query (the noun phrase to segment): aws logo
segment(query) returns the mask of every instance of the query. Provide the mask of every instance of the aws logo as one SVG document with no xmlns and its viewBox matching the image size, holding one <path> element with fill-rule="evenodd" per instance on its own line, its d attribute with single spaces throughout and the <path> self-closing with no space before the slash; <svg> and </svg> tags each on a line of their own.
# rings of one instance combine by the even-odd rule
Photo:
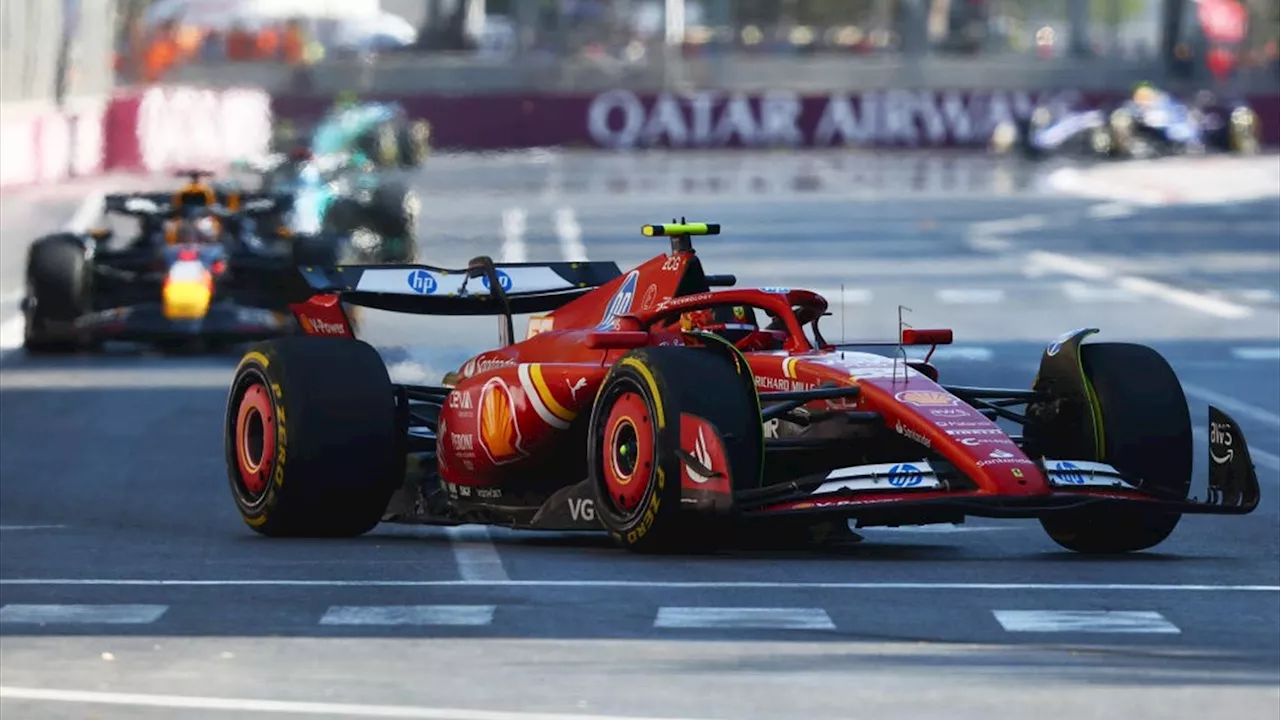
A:
<svg viewBox="0 0 1280 720">
<path fill-rule="evenodd" d="M 628 274 L 619 288 L 611 299 L 599 324 L 596 329 L 603 330 L 611 329 L 614 321 L 620 316 L 630 312 L 636 295 L 639 272 L 634 270 Z"/>
<path fill-rule="evenodd" d="M 504 464 L 527 456 L 521 446 L 523 439 L 518 425 L 516 407 L 509 386 L 500 378 L 493 378 L 484 385 L 479 395 L 478 432 L 481 447 L 493 464 Z"/>
</svg>

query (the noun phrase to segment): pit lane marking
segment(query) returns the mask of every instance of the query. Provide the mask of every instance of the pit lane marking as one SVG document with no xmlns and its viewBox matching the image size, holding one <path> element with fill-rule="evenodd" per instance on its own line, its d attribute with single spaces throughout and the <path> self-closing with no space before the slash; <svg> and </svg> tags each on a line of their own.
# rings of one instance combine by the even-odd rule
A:
<svg viewBox="0 0 1280 720">
<path fill-rule="evenodd" d="M 9 686 L 0 686 L 0 699 L 122 706 L 273 714 L 392 718 L 423 720 L 683 720 L 679 718 L 668 718 L 515 711 L 462 709 L 416 706 L 383 705 L 304 701 L 292 701 L 200 696 L 105 692 Z"/>
<path fill-rule="evenodd" d="M 743 589 L 886 590 L 1013 591 L 1157 592 L 1280 593 L 1280 585 L 1235 584 L 1225 585 L 1195 584 L 1016 583 L 888 582 L 678 581 L 644 580 L 364 580 L 168 579 L 53 578 L 0 578 L 0 587 L 33 586 L 172 587 L 390 587 L 415 588 L 442 587 L 516 587 L 629 589 L 636 588 L 732 590 Z"/>
<path fill-rule="evenodd" d="M 1178 634 L 1182 631 L 1156 611 L 1011 610 L 992 610 L 994 616 L 1005 631 L 1012 632 L 1137 633 Z"/>
<path fill-rule="evenodd" d="M 45 605 L 9 604 L 0 607 L 0 624 L 26 624 L 49 625 L 74 624 L 150 624 L 160 619 L 168 610 L 168 605 L 122 604 L 83 605 L 49 604 Z"/>
</svg>

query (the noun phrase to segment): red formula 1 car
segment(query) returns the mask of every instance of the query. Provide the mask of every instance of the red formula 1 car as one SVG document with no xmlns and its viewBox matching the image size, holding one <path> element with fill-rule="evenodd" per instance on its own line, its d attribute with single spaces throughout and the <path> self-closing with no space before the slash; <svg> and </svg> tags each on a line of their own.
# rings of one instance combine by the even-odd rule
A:
<svg viewBox="0 0 1280 720">
<path fill-rule="evenodd" d="M 952 331 L 904 329 L 888 355 L 851 351 L 825 341 L 817 327 L 828 303 L 814 292 L 779 288 L 711 290 L 736 284 L 734 277 L 705 275 L 690 236 L 719 233 L 718 225 L 646 226 L 645 235 L 671 237 L 671 249 L 623 275 L 613 263 L 495 264 L 483 257 L 458 272 L 420 266 L 302 268 L 291 308 L 309 336 L 270 340 L 248 351 L 235 374 L 226 415 L 225 449 L 232 494 L 245 523 L 264 535 L 350 536 L 365 533 L 382 521 L 443 524 L 480 523 L 544 530 L 605 529 L 617 543 L 634 550 L 688 550 L 759 538 L 815 538 L 825 529 L 871 526 L 962 522 L 966 516 L 1037 518 L 1057 544 L 1081 552 L 1128 552 L 1153 547 L 1170 535 L 1183 513 L 1247 514 L 1259 504 L 1259 486 L 1243 435 L 1231 417 L 1209 409 L 1209 493 L 1204 501 L 1188 500 L 1193 460 L 1191 419 L 1181 384 L 1166 361 L 1147 346 L 1082 342 L 1094 329 L 1069 332 L 1048 346 L 1031 389 L 997 389 L 941 385 L 934 365 L 907 359 L 900 346 L 949 344 Z M 422 314 L 500 316 L 500 348 L 477 355 L 435 387 L 394 385 L 377 351 L 353 337 L 343 304 Z M 513 343 L 513 314 L 533 314 L 526 339 Z M 993 420 L 1003 418 L 1022 426 L 1010 434 Z"/>
</svg>

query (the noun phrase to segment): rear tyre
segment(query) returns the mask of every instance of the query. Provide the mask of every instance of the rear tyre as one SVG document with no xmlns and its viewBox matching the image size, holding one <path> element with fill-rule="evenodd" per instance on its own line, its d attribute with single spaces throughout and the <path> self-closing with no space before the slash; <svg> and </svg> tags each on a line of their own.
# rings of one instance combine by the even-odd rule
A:
<svg viewBox="0 0 1280 720">
<path fill-rule="evenodd" d="M 1095 343 L 1080 346 L 1082 367 L 1093 389 L 1102 418 L 1105 454 L 1101 461 L 1144 479 L 1147 489 L 1169 499 L 1186 500 L 1192 479 L 1193 453 L 1190 415 L 1185 395 L 1177 376 L 1164 358 L 1147 346 L 1121 343 Z M 1040 521 L 1052 540 L 1063 547 L 1081 553 L 1112 554 L 1142 551 L 1162 543 L 1175 530 L 1181 515 L 1125 505 L 1106 505 L 1045 517 Z"/>
<path fill-rule="evenodd" d="M 90 310 L 90 287 L 91 270 L 83 245 L 72 235 L 56 235 L 38 240 L 29 250 L 27 272 L 28 297 L 25 313 L 24 350 L 34 354 L 51 354 L 75 352 L 80 346 L 73 327 L 75 320 Z"/>
<path fill-rule="evenodd" d="M 616 543 L 636 552 L 698 551 L 712 547 L 717 519 L 682 509 L 683 464 L 680 455 L 683 451 L 710 460 L 711 471 L 728 472 L 731 482 L 756 483 L 761 468 L 763 440 L 758 401 L 751 385 L 743 382 L 740 372 L 750 372 L 732 358 L 713 350 L 678 347 L 649 347 L 630 352 L 615 363 L 599 394 L 590 419 L 588 442 L 588 468 L 596 496 L 597 514 Z M 686 441 L 682 447 L 682 428 L 692 414 L 710 426 L 713 437 L 704 438 L 699 448 Z"/>
<path fill-rule="evenodd" d="M 225 418 L 225 455 L 233 498 L 244 522 L 258 533 L 269 536 L 322 537 L 352 537 L 366 533 L 377 525 L 403 473 L 403 454 L 394 389 L 379 354 L 365 342 L 311 337 L 286 337 L 253 345 L 243 358 L 234 376 Z"/>
</svg>

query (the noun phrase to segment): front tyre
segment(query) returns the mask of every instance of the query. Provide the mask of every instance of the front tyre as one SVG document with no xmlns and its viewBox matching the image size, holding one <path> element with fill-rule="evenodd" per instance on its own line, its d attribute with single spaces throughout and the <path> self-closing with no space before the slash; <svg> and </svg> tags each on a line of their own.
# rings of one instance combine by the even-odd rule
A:
<svg viewBox="0 0 1280 720">
<path fill-rule="evenodd" d="M 1170 500 L 1186 500 L 1190 489 L 1193 461 L 1191 419 L 1184 392 L 1172 368 L 1155 350 L 1141 345 L 1121 343 L 1093 343 L 1079 346 L 1084 375 L 1091 385 L 1102 420 L 1104 451 L 1101 461 L 1144 480 L 1144 489 Z M 1153 511 L 1135 504 L 1114 504 L 1043 517 L 1041 523 L 1052 540 L 1066 549 L 1088 554 L 1114 554 L 1146 550 L 1166 540 L 1180 522 L 1180 514 Z"/>
<path fill-rule="evenodd" d="M 234 376 L 226 410 L 224 451 L 233 498 L 244 522 L 255 531 L 266 536 L 349 537 L 364 534 L 377 525 L 404 471 L 395 392 L 382 359 L 370 345 L 359 341 L 311 337 L 285 337 L 253 345 L 244 356 Z"/>
<path fill-rule="evenodd" d="M 763 437 L 759 407 L 753 384 L 743 380 L 746 364 L 716 350 L 681 347 L 651 347 L 632 351 L 617 361 L 602 386 L 591 415 L 588 438 L 588 467 L 596 498 L 597 514 L 616 544 L 636 552 L 698 551 L 713 546 L 715 518 L 683 509 L 684 455 L 692 457 L 715 473 L 724 473 L 722 481 L 691 475 L 694 487 L 708 487 L 711 481 L 723 483 L 720 489 L 730 498 L 735 484 L 744 486 L 758 482 L 762 459 Z"/>
<path fill-rule="evenodd" d="M 92 270 L 83 245 L 73 235 L 55 235 L 37 240 L 28 253 L 27 276 L 28 293 L 25 310 L 24 350 L 34 354 L 65 353 L 76 351 L 80 346 L 74 330 L 74 321 L 91 309 L 90 294 Z"/>
</svg>

